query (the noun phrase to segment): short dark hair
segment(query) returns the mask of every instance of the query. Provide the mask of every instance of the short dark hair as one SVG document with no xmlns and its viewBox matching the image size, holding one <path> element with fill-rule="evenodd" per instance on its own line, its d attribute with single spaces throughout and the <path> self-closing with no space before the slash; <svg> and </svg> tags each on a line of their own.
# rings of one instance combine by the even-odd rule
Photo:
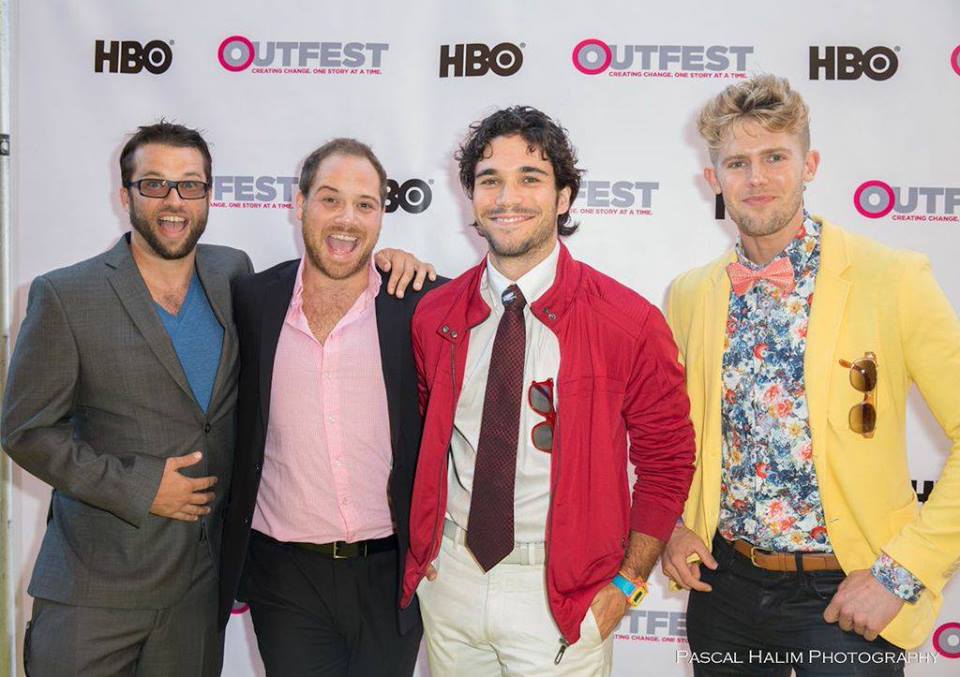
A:
<svg viewBox="0 0 960 677">
<path fill-rule="evenodd" d="M 196 148 L 204 158 L 204 169 L 207 183 L 212 181 L 212 161 L 210 152 L 207 144 L 198 130 L 161 120 L 155 124 L 140 126 L 127 142 L 121 152 L 119 160 L 122 184 L 126 186 L 132 179 L 134 168 L 134 155 L 137 149 L 144 145 L 155 144 L 186 148 Z"/>
<path fill-rule="evenodd" d="M 312 152 L 303 163 L 299 179 L 299 189 L 303 195 L 307 196 L 316 174 L 319 165 L 327 158 L 334 155 L 342 155 L 363 158 L 369 161 L 375 170 L 380 180 L 381 202 L 385 200 L 388 190 L 386 173 L 381 163 L 369 145 L 352 138 L 341 137 L 330 140 Z"/>
<path fill-rule="evenodd" d="M 484 156 L 490 143 L 497 137 L 519 135 L 528 143 L 530 148 L 539 150 L 543 159 L 549 160 L 554 172 L 557 191 L 570 187 L 571 206 L 578 194 L 583 170 L 576 166 L 578 160 L 575 149 L 568 138 L 566 130 L 544 113 L 532 107 L 519 105 L 499 110 L 480 121 L 472 124 L 466 138 L 460 146 L 454 158 L 459 162 L 460 181 L 468 196 L 473 197 L 476 165 Z M 570 211 L 557 215 L 558 233 L 561 237 L 572 235 L 578 228 L 580 224 L 570 222 Z"/>
</svg>

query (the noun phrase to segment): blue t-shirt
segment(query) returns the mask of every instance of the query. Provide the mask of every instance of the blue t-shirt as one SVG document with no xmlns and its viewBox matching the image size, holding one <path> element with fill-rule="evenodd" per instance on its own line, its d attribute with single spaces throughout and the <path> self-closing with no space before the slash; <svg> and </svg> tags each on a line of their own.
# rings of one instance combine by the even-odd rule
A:
<svg viewBox="0 0 960 677">
<path fill-rule="evenodd" d="M 220 360 L 224 330 L 215 315 L 198 277 L 194 271 L 185 300 L 177 315 L 172 315 L 154 301 L 155 308 L 170 338 L 195 398 L 205 413 L 209 405 Z"/>
</svg>

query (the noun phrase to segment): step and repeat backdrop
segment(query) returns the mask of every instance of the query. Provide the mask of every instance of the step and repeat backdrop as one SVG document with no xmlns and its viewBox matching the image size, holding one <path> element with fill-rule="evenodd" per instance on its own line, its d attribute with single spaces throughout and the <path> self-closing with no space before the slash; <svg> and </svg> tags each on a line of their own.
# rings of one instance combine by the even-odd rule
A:
<svg viewBox="0 0 960 677">
<path fill-rule="evenodd" d="M 813 146 L 823 155 L 819 174 L 805 194 L 807 209 L 888 244 L 925 252 L 954 306 L 960 307 L 960 171 L 960 3 L 942 0 L 908 6 L 895 0 L 804 4 L 745 1 L 736 3 L 532 2 L 308 2 L 144 2 L 13 0 L 13 219 L 9 242 L 11 331 L 15 338 L 32 277 L 104 251 L 130 226 L 119 201 L 118 153 L 130 132 L 161 117 L 203 129 L 213 151 L 213 203 L 204 241 L 242 247 L 260 270 L 303 251 L 293 204 L 299 164 L 312 149 L 334 136 L 354 136 L 372 145 L 392 178 L 381 244 L 411 250 L 450 277 L 478 261 L 486 244 L 468 227 L 472 211 L 458 184 L 453 155 L 469 124 L 503 105 L 528 104 L 544 110 L 568 128 L 587 174 L 573 210 L 582 227 L 567 243 L 575 255 L 661 304 L 672 277 L 717 255 L 735 241 L 735 231 L 700 175 L 709 159 L 694 127 L 698 107 L 728 84 L 762 71 L 786 76 L 811 105 Z M 649 599 L 621 622 L 615 641 L 615 675 L 688 674 L 684 595 L 669 592 L 658 574 Z M 25 589 L 44 528 L 50 488 L 17 469 L 14 473 L 12 546 L 18 652 L 31 605 Z M 910 402 L 909 463 L 920 500 L 930 494 L 951 446 L 918 395 Z M 949 675 L 960 671 L 960 585 L 953 582 L 932 638 L 911 659 L 908 675 Z M 228 628 L 224 674 L 234 677 L 263 674 L 247 613 L 239 606 Z M 417 673 L 430 674 L 423 659 Z"/>
</svg>

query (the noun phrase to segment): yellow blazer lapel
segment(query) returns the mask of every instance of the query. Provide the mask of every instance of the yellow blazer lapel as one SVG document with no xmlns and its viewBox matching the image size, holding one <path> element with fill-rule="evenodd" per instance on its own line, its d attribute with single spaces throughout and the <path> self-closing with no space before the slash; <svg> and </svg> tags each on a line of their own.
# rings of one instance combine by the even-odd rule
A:
<svg viewBox="0 0 960 677">
<path fill-rule="evenodd" d="M 704 487 L 714 487 L 719 492 L 722 440 L 721 418 L 722 386 L 722 360 L 724 352 L 731 285 L 725 267 L 736 260 L 735 250 L 731 250 L 715 267 L 710 273 L 707 290 L 703 300 L 704 304 L 703 312 L 704 380 L 706 410 L 704 414 L 704 428 L 702 432 L 701 450 Z M 704 505 L 707 511 L 718 511 L 719 494 L 716 501 L 709 501 Z M 716 522 L 708 517 L 708 523 Z"/>
<path fill-rule="evenodd" d="M 845 274 L 849 264 L 845 240 L 840 230 L 820 217 L 813 218 L 822 225 L 821 236 L 821 260 L 813 294 L 814 298 L 810 315 L 804 365 L 804 374 L 812 439 L 815 458 L 822 459 L 826 449 L 826 431 L 830 377 L 833 371 L 832 366 L 840 357 L 836 353 L 841 324 L 849 291 L 850 283 Z"/>
</svg>

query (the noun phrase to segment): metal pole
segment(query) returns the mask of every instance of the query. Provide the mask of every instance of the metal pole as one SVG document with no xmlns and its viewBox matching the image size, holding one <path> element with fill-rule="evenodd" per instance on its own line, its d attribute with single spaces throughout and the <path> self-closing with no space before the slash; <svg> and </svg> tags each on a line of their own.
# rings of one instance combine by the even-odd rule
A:
<svg viewBox="0 0 960 677">
<path fill-rule="evenodd" d="M 0 328 L 0 390 L 5 390 L 10 329 L 9 277 L 10 179 L 12 145 L 10 135 L 10 66 L 12 23 L 11 0 L 0 0 L 0 316 L 3 324 Z M 12 558 L 11 545 L 11 470 L 10 459 L 4 454 L 0 454 L 0 675 L 16 675 L 14 646 L 15 642 L 14 624 L 15 610 L 11 571 Z"/>
</svg>

